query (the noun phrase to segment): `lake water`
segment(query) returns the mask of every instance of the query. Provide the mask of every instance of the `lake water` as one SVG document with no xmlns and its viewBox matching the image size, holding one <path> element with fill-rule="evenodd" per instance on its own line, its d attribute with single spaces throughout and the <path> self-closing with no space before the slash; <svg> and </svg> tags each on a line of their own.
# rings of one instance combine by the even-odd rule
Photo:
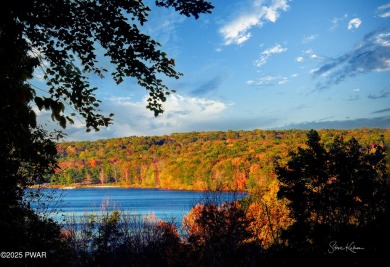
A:
<svg viewBox="0 0 390 267">
<path fill-rule="evenodd" d="M 43 189 L 43 192 L 53 192 L 56 197 L 62 201 L 45 202 L 51 207 L 56 206 L 58 213 L 53 213 L 52 218 L 61 223 L 66 216 L 74 216 L 78 217 L 87 214 L 93 214 L 100 215 L 102 210 L 106 210 L 110 211 L 117 210 L 125 211 L 132 214 L 144 216 L 152 216 L 165 221 L 172 221 L 172 219 L 177 223 L 181 223 L 183 216 L 187 214 L 194 205 L 207 199 L 214 202 L 231 201 L 235 199 L 241 198 L 246 194 L 238 194 L 226 192 L 222 193 L 208 193 L 196 191 L 163 190 L 159 189 L 140 189 L 118 188 L 82 188 L 78 189 L 70 189 L 66 190 L 60 189 Z"/>
</svg>

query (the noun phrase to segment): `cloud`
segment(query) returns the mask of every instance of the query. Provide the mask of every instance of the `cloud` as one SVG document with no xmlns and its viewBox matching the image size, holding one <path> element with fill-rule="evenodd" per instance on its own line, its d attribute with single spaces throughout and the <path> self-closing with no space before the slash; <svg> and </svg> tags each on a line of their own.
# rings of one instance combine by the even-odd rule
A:
<svg viewBox="0 0 390 267">
<path fill-rule="evenodd" d="M 349 22 L 347 28 L 348 26 L 348 30 L 356 29 L 359 28 L 362 22 L 359 18 L 353 18 L 355 19 L 351 19 Z"/>
<path fill-rule="evenodd" d="M 276 45 L 272 47 L 263 51 L 260 56 L 259 59 L 255 60 L 254 65 L 258 67 L 260 67 L 265 64 L 270 57 L 275 54 L 278 54 L 283 53 L 287 51 L 287 48 L 283 48 L 280 44 L 274 44 Z"/>
<path fill-rule="evenodd" d="M 372 112 L 373 114 L 382 113 L 390 112 L 390 108 L 386 108 L 388 109 L 383 109 Z"/>
<path fill-rule="evenodd" d="M 262 4 L 262 1 L 257 0 L 253 0 L 253 1 L 249 9 L 222 27 L 219 31 L 222 35 L 224 39 L 224 44 L 227 45 L 235 44 L 239 45 L 247 41 L 253 34 L 249 31 L 253 27 L 261 27 L 266 22 L 276 22 L 280 15 L 280 12 L 287 11 L 289 7 L 286 0 L 273 0 L 268 4 Z"/>
<path fill-rule="evenodd" d="M 287 50 L 287 48 L 283 48 L 280 44 L 276 44 L 276 45 L 270 48 L 263 51 L 262 54 L 266 56 L 271 56 L 272 54 L 276 54 L 286 52 Z"/>
<path fill-rule="evenodd" d="M 314 121 L 298 123 L 290 124 L 274 129 L 348 129 L 365 128 L 363 127 L 370 128 L 378 128 L 389 129 L 390 125 L 390 116 L 383 116 L 385 117 L 365 118 L 361 118 L 349 120 L 343 120 L 323 121 L 317 120 L 319 121 Z"/>
<path fill-rule="evenodd" d="M 107 128 L 103 128 L 98 132 L 85 133 L 85 127 L 81 122 L 74 126 L 70 126 L 65 129 L 69 141 L 78 140 L 95 140 L 105 138 L 111 138 L 136 135 L 138 136 L 161 135 L 177 132 L 193 131 L 195 124 L 197 129 L 205 129 L 205 125 L 209 128 L 213 125 L 217 125 L 221 117 L 228 107 L 228 105 L 220 101 L 194 97 L 186 97 L 176 94 L 168 97 L 166 103 L 164 103 L 165 112 L 158 117 L 154 117 L 153 113 L 145 108 L 146 104 L 146 99 L 138 102 L 127 98 L 113 98 L 105 99 L 102 104 L 102 110 L 114 113 L 114 123 Z M 39 122 L 47 123 L 47 119 L 51 114 L 38 114 Z"/>
<path fill-rule="evenodd" d="M 204 95 L 210 92 L 217 90 L 223 82 L 225 78 L 225 75 L 221 74 L 218 75 L 210 79 L 203 83 L 199 86 L 190 92 L 191 95 L 196 96 Z"/>
<path fill-rule="evenodd" d="M 310 57 L 312 59 L 321 60 L 325 59 L 321 56 L 319 56 L 315 54 L 312 54 Z"/>
<path fill-rule="evenodd" d="M 315 52 L 311 49 L 307 50 L 302 51 L 303 56 L 301 56 L 297 58 L 296 59 L 297 62 L 301 62 L 305 60 L 304 59 L 305 57 L 309 57 L 311 59 L 318 60 L 322 60 L 325 58 L 322 56 L 320 56 L 314 53 Z"/>
<path fill-rule="evenodd" d="M 283 77 L 282 80 L 279 80 L 278 83 L 280 85 L 288 83 L 290 81 L 285 77 Z"/>
<path fill-rule="evenodd" d="M 314 40 L 318 37 L 318 34 L 311 34 L 313 35 L 306 36 L 302 39 L 302 43 L 305 44 L 310 42 Z"/>
<path fill-rule="evenodd" d="M 386 18 L 390 17 L 390 3 L 387 4 L 383 5 L 382 5 L 377 8 L 377 13 L 379 13 L 379 15 L 378 16 L 382 18 Z"/>
<path fill-rule="evenodd" d="M 260 77 L 257 81 L 251 80 L 247 81 L 246 84 L 250 86 L 257 87 L 264 87 L 273 86 L 277 84 L 280 85 L 290 82 L 289 81 L 287 77 L 277 76 L 266 76 L 261 78 Z"/>
<path fill-rule="evenodd" d="M 383 13 L 379 15 L 380 17 L 385 18 L 390 17 L 390 11 Z"/>
<path fill-rule="evenodd" d="M 334 17 L 331 22 L 332 22 L 332 26 L 330 28 L 331 32 L 332 31 L 339 27 L 340 22 L 344 21 L 348 16 L 348 14 L 344 14 L 343 16 L 339 17 Z"/>
<path fill-rule="evenodd" d="M 380 95 L 375 95 L 369 94 L 367 97 L 370 99 L 379 99 L 386 98 L 390 96 L 390 91 L 380 90 L 382 91 L 378 94 Z"/>
<path fill-rule="evenodd" d="M 322 65 L 318 68 L 312 71 L 313 75 L 317 77 L 325 77 L 325 81 L 317 83 L 317 89 L 324 89 L 341 82 L 347 78 L 365 73 L 390 71 L 390 31 L 388 30 L 381 30 L 372 32 L 368 34 L 349 52 L 335 58 L 330 58 Z"/>
<path fill-rule="evenodd" d="M 378 34 L 375 38 L 375 43 L 381 46 L 383 46 L 390 47 L 390 32 L 386 32 L 388 33 L 382 33 Z"/>
</svg>

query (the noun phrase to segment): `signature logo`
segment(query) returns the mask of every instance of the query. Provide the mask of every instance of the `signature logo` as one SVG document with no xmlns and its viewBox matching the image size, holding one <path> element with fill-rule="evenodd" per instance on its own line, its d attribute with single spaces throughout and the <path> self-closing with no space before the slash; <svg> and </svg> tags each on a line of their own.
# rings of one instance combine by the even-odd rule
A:
<svg viewBox="0 0 390 267">
<path fill-rule="evenodd" d="M 337 251 L 342 251 L 354 253 L 357 253 L 358 250 L 364 250 L 364 248 L 360 247 L 355 244 L 355 242 L 347 243 L 348 244 L 341 246 L 342 245 L 338 245 L 337 241 L 331 241 L 329 244 L 328 253 L 332 254 L 333 253 Z"/>
</svg>

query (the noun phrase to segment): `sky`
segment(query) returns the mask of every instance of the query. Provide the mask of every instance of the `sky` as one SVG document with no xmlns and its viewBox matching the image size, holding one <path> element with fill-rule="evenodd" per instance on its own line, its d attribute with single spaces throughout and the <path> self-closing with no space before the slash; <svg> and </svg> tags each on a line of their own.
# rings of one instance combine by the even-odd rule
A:
<svg viewBox="0 0 390 267">
<path fill-rule="evenodd" d="M 177 92 L 169 97 L 164 105 L 165 113 L 155 118 L 153 112 L 145 109 L 147 92 L 138 86 L 134 79 L 128 79 L 119 86 L 108 76 L 103 79 L 91 76 L 91 84 L 98 87 L 97 96 L 102 102 L 101 109 L 105 114 L 114 113 L 114 124 L 97 132 L 86 133 L 82 120 L 76 119 L 75 124 L 66 128 L 67 141 L 90 140 L 130 136 L 164 135 L 178 132 L 268 129 L 316 129 L 329 128 L 346 129 L 367 127 L 390 128 L 390 0 L 345 0 L 210 0 L 215 7 L 212 14 L 203 15 L 197 20 L 180 15 L 171 9 L 156 8 L 150 0 L 152 10 L 144 31 L 162 44 L 162 50 L 176 61 L 176 70 L 185 74 L 179 80 L 164 78 L 166 84 Z M 39 121 L 48 128 L 54 127 L 47 112 L 38 112 Z M 102 59 L 102 63 L 108 69 L 113 69 L 108 60 Z"/>
</svg>

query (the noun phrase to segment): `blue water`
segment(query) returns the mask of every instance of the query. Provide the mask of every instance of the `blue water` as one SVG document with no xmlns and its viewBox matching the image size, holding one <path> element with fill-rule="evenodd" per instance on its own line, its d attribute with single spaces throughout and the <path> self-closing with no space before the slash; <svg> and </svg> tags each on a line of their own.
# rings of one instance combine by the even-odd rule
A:
<svg viewBox="0 0 390 267">
<path fill-rule="evenodd" d="M 67 217 L 72 216 L 79 217 L 88 214 L 93 214 L 98 215 L 102 213 L 102 210 L 107 211 L 120 210 L 131 214 L 143 216 L 154 216 L 158 219 L 168 221 L 174 221 L 178 223 L 182 221 L 183 216 L 187 214 L 194 205 L 205 200 L 216 202 L 229 201 L 243 197 L 245 194 L 221 193 L 207 193 L 196 191 L 162 190 L 158 189 L 139 189 L 117 188 L 81 188 L 79 189 L 71 189 L 67 190 L 59 189 L 44 189 L 43 192 L 53 192 L 55 196 L 55 201 L 47 201 L 48 207 L 56 207 L 56 212 L 51 215 L 55 220 L 61 223 Z"/>
</svg>

